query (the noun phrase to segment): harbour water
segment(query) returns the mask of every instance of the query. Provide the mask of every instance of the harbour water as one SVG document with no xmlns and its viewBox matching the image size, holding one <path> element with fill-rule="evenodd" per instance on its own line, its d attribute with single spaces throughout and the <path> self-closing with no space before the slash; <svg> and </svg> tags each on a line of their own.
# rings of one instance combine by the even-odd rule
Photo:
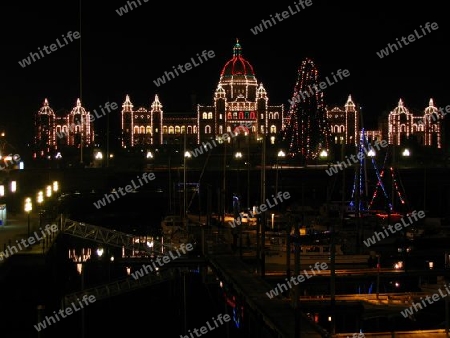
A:
<svg viewBox="0 0 450 338">
<path fill-rule="evenodd" d="M 180 337 L 210 323 L 219 315 L 229 314 L 232 319 L 228 324 L 222 325 L 207 333 L 211 337 L 251 337 L 252 327 L 245 304 L 240 304 L 233 297 L 233 291 L 209 273 L 205 281 L 204 268 L 193 267 L 189 273 L 170 282 L 160 284 L 107 299 L 98 300 L 84 309 L 84 321 L 80 311 L 51 325 L 39 332 L 33 326 L 61 308 L 61 299 L 64 295 L 81 289 L 82 277 L 77 271 L 76 265 L 68 256 L 69 250 L 90 249 L 93 254 L 100 245 L 63 234 L 58 240 L 45 262 L 29 260 L 26 256 L 19 255 L 11 257 L 10 262 L 1 270 L 0 291 L 2 302 L 0 310 L 0 331 L 7 336 L 30 337 L 96 337 L 100 334 L 114 336 L 123 331 L 129 334 L 154 335 L 164 332 L 164 336 Z M 144 190 L 131 193 L 97 210 L 92 204 L 104 194 L 74 194 L 60 206 L 72 219 L 121 231 L 135 235 L 159 236 L 158 226 L 162 218 L 168 211 L 167 194 L 156 190 L 148 191 Z M 398 315 L 381 317 L 361 321 L 361 306 L 340 308 L 336 324 L 336 332 L 357 332 L 360 328 L 370 331 L 409 330 L 443 327 L 444 313 L 444 303 L 440 302 L 426 308 L 417 315 L 414 321 L 402 318 Z M 125 266 L 117 260 L 93 263 L 84 270 L 84 284 L 85 288 L 127 276 Z M 374 293 L 374 278 L 348 279 L 338 280 L 337 290 L 342 293 Z M 329 324 L 327 320 L 329 309 L 304 307 L 304 311 L 327 330 Z M 318 296 L 329 293 L 329 279 L 303 285 L 309 294 Z M 416 280 L 406 278 L 398 281 L 402 293 L 417 290 Z M 382 279 L 380 292 L 393 290 L 396 281 Z M 111 248 L 107 255 L 119 257 L 121 252 Z M 260 337 L 271 337 L 270 332 L 262 330 Z M 280 280 L 270 279 L 274 286 Z M 301 195 L 297 189 L 297 196 Z"/>
<path fill-rule="evenodd" d="M 83 337 L 116 336 L 118 331 L 130 334 L 155 335 L 162 332 L 164 336 L 178 337 L 192 334 L 203 327 L 208 328 L 208 337 L 247 337 L 243 327 L 243 320 L 238 314 L 231 295 L 221 287 L 219 281 L 210 276 L 206 280 L 205 267 L 194 266 L 173 280 L 126 293 L 106 299 L 97 300 L 81 310 L 54 322 L 47 320 L 47 327 L 38 331 L 35 327 L 39 322 L 56 313 L 63 308 L 61 300 L 64 295 L 113 281 L 127 276 L 126 264 L 120 262 L 121 248 L 107 248 L 100 244 L 66 235 L 61 235 L 48 255 L 45 263 L 36 259 L 34 263 L 27 256 L 14 255 L 3 269 L 0 289 L 2 301 L 0 327 L 1 332 L 20 337 Z M 160 221 L 157 204 L 161 202 L 161 198 L 156 194 L 133 194 L 115 203 L 111 208 L 105 208 L 103 218 L 100 212 L 93 213 L 87 212 L 94 196 L 87 198 L 77 196 L 68 204 L 62 206 L 74 218 L 79 215 L 79 220 L 137 235 L 147 233 L 151 236 L 158 233 L 157 225 Z M 84 264 L 82 276 L 73 259 L 69 258 L 69 253 L 83 253 L 91 255 L 90 259 Z M 149 215 L 141 215 L 145 205 L 151 205 L 155 210 L 149 210 Z M 103 259 L 99 258 L 96 252 L 101 246 L 106 250 Z M 222 318 L 223 325 L 218 317 L 231 319 L 227 322 Z"/>
</svg>

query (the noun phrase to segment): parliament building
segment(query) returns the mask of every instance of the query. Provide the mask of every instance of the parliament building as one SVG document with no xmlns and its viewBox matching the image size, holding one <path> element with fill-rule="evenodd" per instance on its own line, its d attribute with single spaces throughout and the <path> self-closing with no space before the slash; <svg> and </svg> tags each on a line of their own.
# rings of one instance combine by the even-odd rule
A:
<svg viewBox="0 0 450 338">
<path fill-rule="evenodd" d="M 143 148 L 183 143 L 184 137 L 189 144 L 200 144 L 213 140 L 219 140 L 224 133 L 240 133 L 250 144 L 260 141 L 264 135 L 270 144 L 276 144 L 282 129 L 286 128 L 287 104 L 272 104 L 265 88 L 257 79 L 252 65 L 243 55 L 241 44 L 237 41 L 232 50 L 232 56 L 224 65 L 220 73 L 220 77 L 210 104 L 198 104 L 195 112 L 176 115 L 164 112 L 164 104 L 156 94 L 149 107 L 134 104 L 129 94 L 124 98 L 121 109 L 121 149 Z M 94 118 L 78 98 L 72 110 L 66 116 L 57 116 L 46 98 L 42 106 L 34 115 L 35 140 L 33 154 L 34 158 L 47 158 L 60 155 L 64 148 L 94 147 Z M 406 143 L 412 136 L 422 146 L 440 149 L 442 145 L 442 118 L 432 98 L 422 112 L 411 112 L 401 98 L 389 114 L 381 119 L 377 130 L 363 130 L 369 140 L 387 140 L 389 144 L 400 146 Z M 357 145 L 360 139 L 360 110 L 350 94 L 344 104 L 328 107 L 326 116 L 328 120 L 333 144 Z"/>
</svg>

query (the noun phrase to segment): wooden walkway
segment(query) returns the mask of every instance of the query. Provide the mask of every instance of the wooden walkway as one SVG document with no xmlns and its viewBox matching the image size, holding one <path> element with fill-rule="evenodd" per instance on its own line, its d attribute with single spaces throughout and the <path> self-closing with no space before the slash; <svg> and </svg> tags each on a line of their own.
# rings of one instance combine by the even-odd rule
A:
<svg viewBox="0 0 450 338">
<path fill-rule="evenodd" d="M 299 330 L 299 335 L 296 337 L 295 333 L 295 312 L 291 305 L 282 298 L 270 298 L 265 294 L 274 287 L 256 274 L 249 271 L 249 267 L 233 254 L 212 254 L 207 257 L 211 264 L 218 274 L 223 278 L 225 283 L 231 284 L 233 288 L 244 300 L 246 305 L 254 311 L 262 316 L 264 323 L 280 338 L 318 337 L 330 337 L 324 329 L 309 321 L 305 315 L 301 315 Z"/>
</svg>

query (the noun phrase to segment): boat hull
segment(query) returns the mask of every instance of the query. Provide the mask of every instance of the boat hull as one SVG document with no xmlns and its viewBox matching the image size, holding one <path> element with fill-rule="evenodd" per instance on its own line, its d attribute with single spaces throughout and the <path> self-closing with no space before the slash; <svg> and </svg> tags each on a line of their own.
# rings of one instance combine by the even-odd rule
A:
<svg viewBox="0 0 450 338">
<path fill-rule="evenodd" d="M 370 255 L 368 254 L 358 255 L 360 254 L 343 254 L 335 256 L 335 265 L 367 265 L 369 261 Z M 300 254 L 300 266 L 306 266 L 313 265 L 318 262 L 320 263 L 324 262 L 331 266 L 331 255 L 320 255 Z M 286 265 L 287 258 L 285 252 L 276 253 L 272 253 L 268 252 L 265 256 L 265 264 L 273 264 Z M 290 262 L 292 265 L 295 264 L 295 254 L 293 251 L 290 255 Z"/>
</svg>

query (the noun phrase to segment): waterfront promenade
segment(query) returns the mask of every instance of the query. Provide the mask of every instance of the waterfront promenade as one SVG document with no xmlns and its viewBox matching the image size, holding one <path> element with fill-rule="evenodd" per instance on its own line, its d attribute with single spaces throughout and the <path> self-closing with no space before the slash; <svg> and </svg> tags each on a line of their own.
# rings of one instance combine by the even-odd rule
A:
<svg viewBox="0 0 450 338">
<path fill-rule="evenodd" d="M 20 251 L 17 242 L 28 239 L 28 215 L 24 213 L 13 214 L 9 213 L 0 228 L 0 266 L 5 263 L 5 261 L 10 257 L 4 257 L 5 252 L 11 252 L 8 247 L 16 246 L 18 250 L 17 254 L 13 251 L 13 255 L 42 255 L 51 247 L 53 240 L 57 237 L 57 232 L 53 233 L 47 237 L 44 238 L 38 242 L 26 248 L 22 247 Z M 41 235 L 41 231 L 39 230 L 41 221 L 38 213 L 32 213 L 30 216 L 30 235 L 31 237 L 36 230 L 37 235 Z M 42 220 L 42 226 L 45 226 L 46 223 Z"/>
</svg>

